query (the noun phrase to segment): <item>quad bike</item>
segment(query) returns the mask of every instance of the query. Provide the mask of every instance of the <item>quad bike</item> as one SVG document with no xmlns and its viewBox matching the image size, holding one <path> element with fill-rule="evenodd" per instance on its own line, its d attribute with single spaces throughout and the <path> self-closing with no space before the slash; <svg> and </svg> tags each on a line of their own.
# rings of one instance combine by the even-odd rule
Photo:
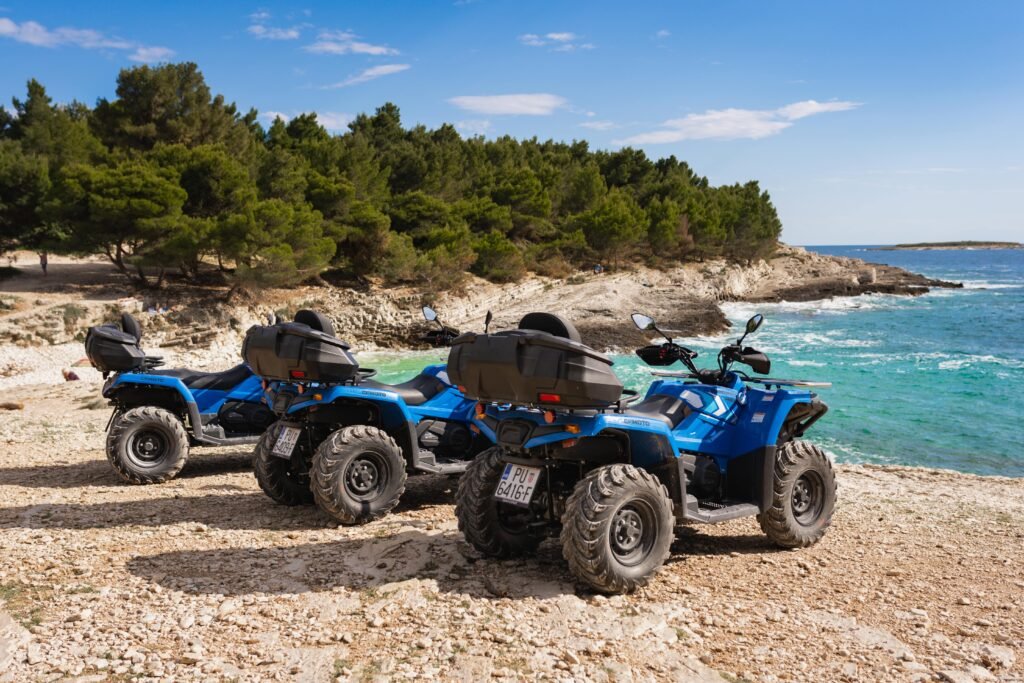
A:
<svg viewBox="0 0 1024 683">
<path fill-rule="evenodd" d="M 222 372 L 207 373 L 181 368 L 163 369 L 161 357 L 146 355 L 141 348 L 141 327 L 130 314 L 124 313 L 119 325 L 109 324 L 91 328 L 86 335 L 85 346 L 90 363 L 105 377 L 102 394 L 114 408 L 107 426 L 106 454 L 113 468 L 124 481 L 134 484 L 160 483 L 173 478 L 180 472 L 189 457 L 190 447 L 253 444 L 275 418 L 265 403 L 260 381 L 244 363 Z"/>
<path fill-rule="evenodd" d="M 639 349 L 636 353 L 652 367 L 683 363 L 683 372 L 660 371 L 644 397 L 625 391 L 611 370 L 611 359 L 581 344 L 579 334 L 568 320 L 548 314 L 529 314 L 547 320 L 542 324 L 524 318 L 520 329 L 485 335 L 464 334 L 454 340 L 448 363 L 448 374 L 467 396 L 482 400 L 474 422 L 496 445 L 477 456 L 460 482 L 455 505 L 459 526 L 468 542 L 487 556 L 506 557 L 533 552 L 544 538 L 558 530 L 563 554 L 574 576 L 595 590 L 610 593 L 630 592 L 644 585 L 668 557 L 676 526 L 692 523 L 715 523 L 753 515 L 772 542 L 784 548 L 808 547 L 821 539 L 832 520 L 836 483 L 829 460 L 821 449 L 799 438 L 828 410 L 810 388 L 831 386 L 826 383 L 752 377 L 731 367 L 737 361 L 762 374 L 771 371 L 768 357 L 742 342 L 764 322 L 759 314 L 749 320 L 742 338 L 720 350 L 716 368 L 698 370 L 693 361 L 697 353 L 671 341 Z M 632 318 L 640 329 L 658 331 L 653 319 L 636 313 Z"/>
<path fill-rule="evenodd" d="M 334 337 L 333 325 L 323 314 L 300 310 L 293 322 L 253 328 L 247 333 L 243 354 L 254 370 L 264 378 L 269 403 L 279 419 L 267 431 L 254 449 L 254 472 L 262 490 L 276 502 L 287 505 L 314 503 L 341 524 L 363 524 L 384 516 L 399 502 L 409 473 L 460 475 L 475 455 L 493 444 L 472 426 L 475 402 L 468 400 L 449 382 L 444 365 L 430 365 L 406 383 L 386 384 L 372 380 L 375 370 L 359 367 L 347 344 Z M 422 339 L 437 346 L 447 346 L 458 333 L 438 323 L 439 329 L 431 330 Z M 427 321 L 437 322 L 437 314 L 427 306 L 423 310 Z"/>
</svg>

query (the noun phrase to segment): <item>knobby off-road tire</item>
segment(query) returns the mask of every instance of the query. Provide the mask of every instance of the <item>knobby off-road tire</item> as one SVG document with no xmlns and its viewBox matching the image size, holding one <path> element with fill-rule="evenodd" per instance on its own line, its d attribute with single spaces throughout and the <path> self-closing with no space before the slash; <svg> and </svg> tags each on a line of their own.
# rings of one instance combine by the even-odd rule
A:
<svg viewBox="0 0 1024 683">
<path fill-rule="evenodd" d="M 297 472 L 291 460 L 278 457 L 272 454 L 272 450 L 280 434 L 282 427 L 281 422 L 275 422 L 263 433 L 254 450 L 252 463 L 254 474 L 259 485 L 266 495 L 279 504 L 292 506 L 313 504 L 314 500 L 310 487 L 308 477 Z M 300 444 L 296 444 L 291 458 L 302 458 Z"/>
<path fill-rule="evenodd" d="M 777 452 L 773 482 L 773 494 L 770 508 L 757 516 L 761 528 L 771 541 L 780 547 L 789 548 L 806 547 L 814 544 L 822 538 L 831 523 L 836 499 L 836 481 L 830 461 L 820 448 L 807 442 L 795 440 L 784 444 Z"/>
<path fill-rule="evenodd" d="M 133 484 L 150 484 L 161 483 L 175 477 L 186 463 L 189 453 L 188 435 L 180 419 L 169 411 L 152 405 L 134 408 L 119 414 L 113 420 L 107 435 L 106 452 L 109 461 L 116 472 L 125 482 Z"/>
<path fill-rule="evenodd" d="M 404 491 L 407 477 L 406 464 L 401 449 L 393 438 L 381 429 L 363 425 L 355 425 L 335 431 L 320 445 L 314 455 L 311 473 L 313 495 L 319 507 L 336 520 L 347 525 L 365 524 L 385 516 L 395 507 Z"/>
<path fill-rule="evenodd" d="M 479 551 L 488 556 L 504 558 L 529 554 L 535 551 L 543 539 L 543 532 L 527 526 L 531 516 L 528 510 L 496 501 L 494 495 L 505 466 L 501 459 L 501 448 L 493 447 L 481 452 L 472 460 L 461 479 L 457 490 L 455 510 L 459 528 L 468 542 Z"/>
<path fill-rule="evenodd" d="M 666 561 L 674 534 L 672 504 L 666 489 L 654 475 L 630 465 L 614 464 L 597 468 L 577 483 L 567 502 L 562 521 L 561 542 L 564 556 L 576 578 L 598 591 L 606 593 L 629 593 L 647 584 L 650 578 Z"/>
</svg>

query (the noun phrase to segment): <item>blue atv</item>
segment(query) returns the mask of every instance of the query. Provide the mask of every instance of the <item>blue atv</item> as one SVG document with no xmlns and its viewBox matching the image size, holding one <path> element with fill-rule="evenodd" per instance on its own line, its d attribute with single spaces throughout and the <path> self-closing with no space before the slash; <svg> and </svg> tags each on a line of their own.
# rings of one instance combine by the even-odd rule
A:
<svg viewBox="0 0 1024 683">
<path fill-rule="evenodd" d="M 457 491 L 456 516 L 466 540 L 485 555 L 505 557 L 532 552 L 547 535 L 559 529 L 563 555 L 575 577 L 595 590 L 610 593 L 630 592 L 645 584 L 667 558 L 676 526 L 691 523 L 715 523 L 754 515 L 771 541 L 784 548 L 808 547 L 821 539 L 832 520 L 837 485 L 826 453 L 799 438 L 828 409 L 810 389 L 829 384 L 751 376 L 732 368 L 738 362 L 763 375 L 771 370 L 767 356 L 742 343 L 764 320 L 759 314 L 750 319 L 742 339 L 721 349 L 715 369 L 698 369 L 692 361 L 698 354 L 671 340 L 636 351 L 652 367 L 683 363 L 685 371 L 660 371 L 644 397 L 625 391 L 611 370 L 612 360 L 580 343 L 579 334 L 568 320 L 548 314 L 529 314 L 518 329 L 486 335 L 465 334 L 454 340 L 448 363 L 449 376 L 470 396 L 482 400 L 475 424 L 497 444 L 473 460 Z M 652 318 L 634 313 L 633 320 L 641 330 L 658 331 Z"/>
<path fill-rule="evenodd" d="M 206 373 L 183 368 L 163 369 L 161 357 L 145 355 L 140 346 L 141 330 L 138 321 L 125 312 L 119 326 L 111 324 L 90 328 L 85 339 L 86 353 L 93 366 L 102 373 L 105 380 L 101 393 L 114 408 L 107 426 L 106 454 L 115 471 L 126 482 L 134 484 L 160 483 L 175 477 L 187 462 L 191 446 L 223 446 L 255 443 L 274 417 L 264 400 L 260 381 L 244 363 L 222 372 Z"/>
<path fill-rule="evenodd" d="M 266 382 L 268 399 L 279 420 L 268 429 L 255 448 L 253 462 L 255 475 L 263 491 L 276 502 L 287 505 L 314 503 L 341 524 L 364 524 L 386 515 L 399 502 L 409 473 L 460 475 L 475 455 L 493 444 L 472 426 L 475 402 L 468 400 L 449 382 L 444 364 L 427 366 L 414 379 L 395 385 L 373 381 L 375 370 L 359 367 L 347 344 L 336 338 L 331 322 L 320 313 L 300 311 L 293 322 L 253 328 L 248 331 L 242 355 Z M 448 346 L 458 332 L 442 325 L 431 308 L 423 308 L 426 319 L 439 325 L 423 338 L 436 346 Z"/>
</svg>

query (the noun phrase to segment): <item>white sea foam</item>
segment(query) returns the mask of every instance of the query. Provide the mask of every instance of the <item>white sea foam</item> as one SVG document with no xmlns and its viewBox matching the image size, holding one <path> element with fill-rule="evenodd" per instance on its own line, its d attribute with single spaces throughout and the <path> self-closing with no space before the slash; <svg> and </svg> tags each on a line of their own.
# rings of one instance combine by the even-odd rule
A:
<svg viewBox="0 0 1024 683">
<path fill-rule="evenodd" d="M 977 289 L 986 290 L 1009 289 L 1020 289 L 1024 288 L 1024 282 L 995 282 L 984 280 L 963 280 L 964 289 L 974 290 Z"/>
</svg>

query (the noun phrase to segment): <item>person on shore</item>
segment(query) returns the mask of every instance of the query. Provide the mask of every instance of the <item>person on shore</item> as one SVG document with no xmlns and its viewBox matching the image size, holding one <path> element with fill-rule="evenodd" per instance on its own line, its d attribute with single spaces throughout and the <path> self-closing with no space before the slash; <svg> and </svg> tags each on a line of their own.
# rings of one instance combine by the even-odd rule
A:
<svg viewBox="0 0 1024 683">
<path fill-rule="evenodd" d="M 46 252 L 39 252 L 39 258 L 41 269 L 45 277 L 47 274 L 48 260 L 48 256 Z"/>
<path fill-rule="evenodd" d="M 62 369 L 62 374 L 66 382 L 67 381 L 77 381 L 81 378 L 71 369 Z"/>
</svg>

